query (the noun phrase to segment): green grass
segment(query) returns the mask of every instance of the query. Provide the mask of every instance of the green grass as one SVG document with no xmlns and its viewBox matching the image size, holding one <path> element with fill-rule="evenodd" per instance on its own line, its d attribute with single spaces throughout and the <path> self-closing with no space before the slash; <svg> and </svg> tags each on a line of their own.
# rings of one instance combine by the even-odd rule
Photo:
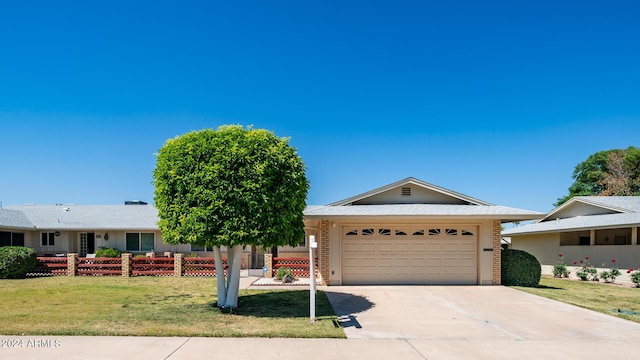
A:
<svg viewBox="0 0 640 360">
<path fill-rule="evenodd" d="M 50 277 L 19 280 L 0 280 L 0 335 L 85 335 L 247 337 L 345 338 L 343 330 L 334 326 L 335 314 L 325 294 L 319 290 L 316 300 L 316 323 L 309 322 L 309 290 L 240 290 L 239 307 L 231 314 L 222 311 L 216 307 L 216 280 L 209 278 L 140 277 L 132 278 L 110 277 Z"/>
<path fill-rule="evenodd" d="M 514 287 L 513 288 L 544 297 L 560 301 L 588 309 L 640 323 L 640 289 L 625 287 L 619 285 L 615 285 L 558 279 L 550 277 L 541 277 L 540 286 L 536 288 Z M 617 309 L 634 311 L 638 313 L 633 315 L 615 312 Z"/>
</svg>

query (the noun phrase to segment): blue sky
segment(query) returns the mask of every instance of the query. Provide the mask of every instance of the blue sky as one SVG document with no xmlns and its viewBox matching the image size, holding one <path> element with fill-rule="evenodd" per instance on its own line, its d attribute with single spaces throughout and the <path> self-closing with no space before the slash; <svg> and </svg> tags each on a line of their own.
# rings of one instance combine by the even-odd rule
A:
<svg viewBox="0 0 640 360">
<path fill-rule="evenodd" d="M 194 130 L 228 124 L 254 125 L 290 138 L 308 167 L 310 205 L 336 201 L 410 176 L 496 204 L 548 212 L 555 200 L 568 192 L 574 166 L 596 151 L 639 145 L 640 131 L 640 4 L 636 1 L 253 1 L 125 1 L 1 1 L 0 5 L 0 201 L 6 205 L 33 203 L 117 204 L 132 198 L 153 202 L 152 174 L 156 152 L 167 139 Z"/>
</svg>

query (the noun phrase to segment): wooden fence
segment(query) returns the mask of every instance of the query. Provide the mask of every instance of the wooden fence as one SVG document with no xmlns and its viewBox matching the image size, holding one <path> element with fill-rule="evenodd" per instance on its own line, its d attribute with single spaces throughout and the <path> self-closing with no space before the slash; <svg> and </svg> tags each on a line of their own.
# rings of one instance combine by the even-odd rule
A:
<svg viewBox="0 0 640 360">
<path fill-rule="evenodd" d="M 174 268 L 175 258 L 163 257 L 165 258 L 157 257 L 152 257 L 148 258 L 144 257 L 131 258 L 131 272 L 133 276 L 149 275 L 154 276 L 174 276 Z"/>
<path fill-rule="evenodd" d="M 216 276 L 215 262 L 214 258 L 184 258 L 183 262 L 182 267 L 183 276 Z M 228 267 L 226 260 L 227 259 L 223 259 L 223 263 L 226 276 L 226 270 Z"/>
<path fill-rule="evenodd" d="M 77 258 L 76 276 L 95 276 L 99 275 L 103 276 L 116 275 L 122 275 L 122 258 Z"/>
<path fill-rule="evenodd" d="M 216 276 L 215 263 L 214 258 L 185 258 L 180 255 L 173 257 L 132 257 L 129 253 L 119 258 L 100 258 L 78 257 L 74 254 L 70 254 L 66 257 L 38 257 L 35 269 L 28 273 L 26 277 L 65 276 L 191 276 Z M 224 268 L 227 269 L 226 259 L 223 259 Z M 123 260 L 125 265 L 123 270 Z M 175 269 L 179 269 L 179 274 Z"/>
<path fill-rule="evenodd" d="M 307 278 L 310 277 L 309 264 L 309 258 L 284 258 L 274 257 L 272 263 L 272 276 L 276 276 L 277 273 L 280 268 L 290 268 L 292 273 L 297 277 Z M 314 270 L 315 269 L 317 274 L 317 268 L 318 260 L 316 257 Z"/>
<path fill-rule="evenodd" d="M 174 257 L 131 257 L 131 254 L 124 254 L 119 258 L 95 258 L 79 257 L 75 254 L 70 254 L 66 257 L 38 257 L 35 269 L 26 276 L 31 277 L 56 276 L 122 276 L 126 277 L 135 276 L 216 276 L 215 263 L 214 258 L 186 258 L 179 254 Z M 276 257 L 264 262 L 268 265 L 267 275 L 275 276 L 280 268 L 289 267 L 296 277 L 306 278 L 310 276 L 308 258 L 280 258 Z M 223 259 L 225 274 L 228 267 L 226 259 Z M 318 260 L 316 257 L 315 263 L 316 274 L 318 271 Z"/>
<path fill-rule="evenodd" d="M 36 266 L 31 272 L 26 275 L 29 277 L 35 277 L 58 276 L 67 276 L 67 257 L 37 257 Z"/>
</svg>

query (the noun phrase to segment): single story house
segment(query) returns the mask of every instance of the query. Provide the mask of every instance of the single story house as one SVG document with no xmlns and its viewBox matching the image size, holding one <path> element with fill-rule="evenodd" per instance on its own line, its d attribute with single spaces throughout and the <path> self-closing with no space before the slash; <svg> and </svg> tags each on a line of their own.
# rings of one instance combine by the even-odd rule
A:
<svg viewBox="0 0 640 360">
<path fill-rule="evenodd" d="M 589 257 L 589 263 L 596 267 L 610 267 L 614 258 L 618 268 L 637 268 L 640 264 L 640 247 L 638 243 L 638 228 L 640 224 L 640 196 L 577 196 L 558 207 L 537 222 L 503 231 L 503 235 L 511 238 L 511 248 L 530 252 L 544 265 L 554 265 L 558 260 L 558 255 L 562 254 L 565 262 L 569 265 Z"/>
<path fill-rule="evenodd" d="M 483 285 L 500 284 L 501 223 L 515 221 L 540 218 L 544 215 L 537 212 L 495 205 L 413 178 L 409 178 L 324 206 L 309 207 L 305 212 L 308 233 L 314 232 L 318 241 L 320 271 L 323 278 L 329 285 L 381 284 L 476 284 Z"/>
<path fill-rule="evenodd" d="M 476 284 L 483 285 L 500 284 L 501 223 L 506 222 L 539 219 L 545 215 L 537 212 L 495 205 L 412 178 L 408 178 L 325 206 L 308 206 L 304 213 L 306 238 L 297 246 L 274 249 L 279 257 L 308 257 L 308 235 L 314 235 L 318 244 L 317 254 L 320 273 L 324 282 L 331 285 L 376 284 Z M 76 206 L 72 205 L 43 206 L 39 205 L 10 206 L 0 210 L 0 246 L 15 245 L 32 247 L 40 254 L 59 254 L 76 252 L 83 256 L 103 246 L 133 252 L 161 252 L 201 253 L 209 250 L 190 245 L 172 245 L 163 242 L 155 207 L 138 202 L 131 202 L 125 205 Z M 245 252 L 244 263 L 253 268 L 262 267 L 263 249 L 248 247 Z"/>
<path fill-rule="evenodd" d="M 10 245 L 32 247 L 40 255 L 53 255 L 61 253 L 74 252 L 84 257 L 87 253 L 93 253 L 100 247 L 111 247 L 133 252 L 190 251 L 189 245 L 181 245 L 177 246 L 164 243 L 157 223 L 158 217 L 156 208 L 141 202 L 127 202 L 129 205 L 35 205 L 9 206 L 0 210 L 0 246 Z"/>
</svg>

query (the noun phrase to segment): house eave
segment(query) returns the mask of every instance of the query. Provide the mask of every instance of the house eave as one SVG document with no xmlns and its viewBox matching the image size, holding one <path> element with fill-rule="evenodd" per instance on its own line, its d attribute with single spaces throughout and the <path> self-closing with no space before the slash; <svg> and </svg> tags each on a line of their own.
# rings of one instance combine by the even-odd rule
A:
<svg viewBox="0 0 640 360">
<path fill-rule="evenodd" d="M 316 220 L 351 221 L 365 220 L 386 221 L 441 221 L 445 220 L 450 221 L 462 221 L 471 220 L 475 221 L 492 220 L 500 220 L 502 223 L 516 221 L 523 221 L 536 219 L 537 218 L 530 215 L 524 215 L 520 216 L 516 215 L 304 215 L 305 219 Z"/>
<path fill-rule="evenodd" d="M 519 231 L 512 229 L 507 230 L 501 233 L 502 235 L 511 237 L 515 236 L 532 235 L 542 234 L 574 232 L 594 230 L 615 229 L 634 227 L 640 227 L 640 223 L 632 222 L 634 223 L 625 223 L 605 225 L 584 226 L 576 227 L 566 227 L 549 229 L 528 231 Z"/>
</svg>

